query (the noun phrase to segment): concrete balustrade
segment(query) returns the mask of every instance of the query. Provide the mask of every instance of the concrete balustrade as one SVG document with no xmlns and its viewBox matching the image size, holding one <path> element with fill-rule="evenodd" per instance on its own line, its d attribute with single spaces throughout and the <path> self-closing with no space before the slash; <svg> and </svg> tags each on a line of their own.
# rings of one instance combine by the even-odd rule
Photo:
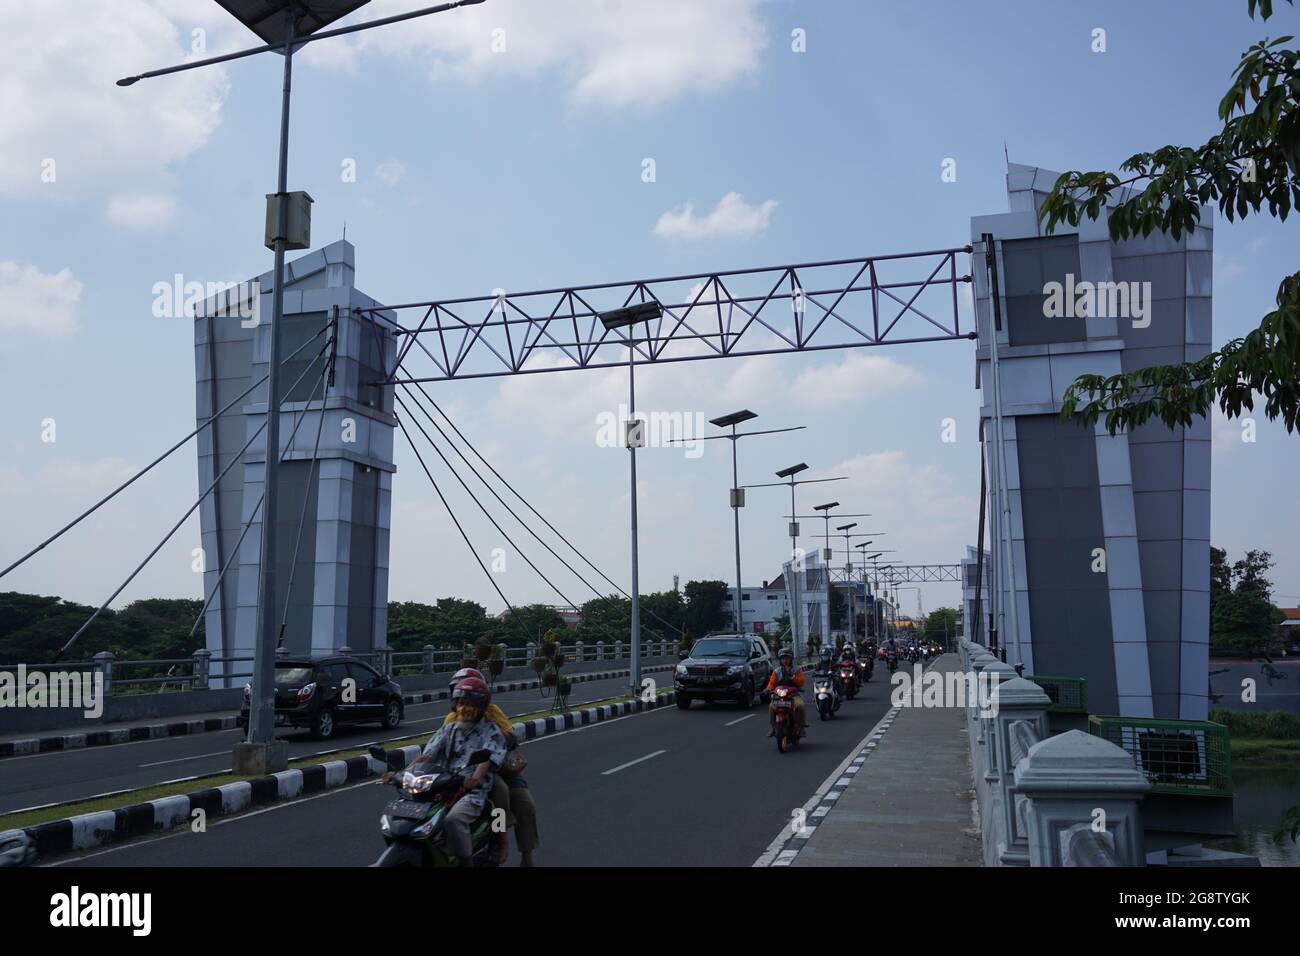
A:
<svg viewBox="0 0 1300 956">
<path fill-rule="evenodd" d="M 982 713 L 978 699 L 967 700 L 967 724 L 986 866 L 1145 866 L 1141 805 L 1151 786 L 1126 750 L 1102 738 L 1075 729 L 1053 736 L 1049 723 L 1050 698 L 1038 684 L 1017 675 L 1014 668 L 993 656 L 983 646 L 962 640 L 957 647 L 964 671 L 981 681 L 994 680 L 997 697 L 993 713 Z"/>
</svg>

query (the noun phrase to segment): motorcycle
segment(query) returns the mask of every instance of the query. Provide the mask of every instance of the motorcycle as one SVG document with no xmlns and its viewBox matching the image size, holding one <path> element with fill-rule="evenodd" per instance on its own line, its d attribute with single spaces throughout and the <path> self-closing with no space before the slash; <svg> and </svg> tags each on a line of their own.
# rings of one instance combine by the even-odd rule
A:
<svg viewBox="0 0 1300 956">
<path fill-rule="evenodd" d="M 446 815 L 463 793 L 464 776 L 437 766 L 424 766 L 417 771 L 410 769 L 395 773 L 391 783 L 401 793 L 384 808 L 380 823 L 385 849 L 372 867 L 456 867 L 460 862 L 448 851 L 444 826 Z M 490 799 L 485 802 L 483 811 L 471 826 L 472 859 L 475 866 L 496 866 L 492 827 L 493 805 Z M 369 748 L 370 756 L 381 761 L 386 759 L 383 747 Z"/>
<path fill-rule="evenodd" d="M 869 682 L 874 672 L 874 660 L 872 656 L 868 655 L 859 658 L 858 662 L 860 673 L 860 683 L 864 685 Z"/>
<path fill-rule="evenodd" d="M 816 704 L 820 718 L 824 721 L 828 719 L 838 711 L 841 703 L 841 697 L 836 685 L 833 672 L 827 671 L 814 674 L 814 687 Z"/>
<path fill-rule="evenodd" d="M 890 650 L 886 652 L 886 661 L 890 675 L 892 675 L 896 670 L 898 666 L 898 652 Z"/>
<path fill-rule="evenodd" d="M 859 688 L 859 678 L 857 664 L 851 660 L 841 660 L 838 666 L 839 677 L 844 687 L 845 696 L 851 700 L 857 695 Z"/>
<path fill-rule="evenodd" d="M 797 695 L 797 688 L 783 684 L 777 686 L 771 696 L 771 706 L 774 712 L 775 737 L 779 752 L 785 753 L 788 748 L 795 748 L 798 744 L 798 721 L 794 705 L 794 699 Z"/>
</svg>

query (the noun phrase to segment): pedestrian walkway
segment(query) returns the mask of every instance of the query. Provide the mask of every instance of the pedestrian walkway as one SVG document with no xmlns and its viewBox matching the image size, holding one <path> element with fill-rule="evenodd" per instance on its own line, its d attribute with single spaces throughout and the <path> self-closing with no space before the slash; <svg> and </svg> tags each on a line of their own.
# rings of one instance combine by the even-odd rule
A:
<svg viewBox="0 0 1300 956">
<path fill-rule="evenodd" d="M 816 828 L 789 866 L 982 866 L 981 839 L 974 814 L 973 783 L 963 708 L 898 707 L 881 722 L 887 725 L 855 772 L 844 774 L 845 787 L 834 786 L 826 796 L 842 791 L 822 818 L 808 820 Z M 959 669 L 959 658 L 951 653 L 938 659 L 932 669 L 945 673 Z"/>
</svg>

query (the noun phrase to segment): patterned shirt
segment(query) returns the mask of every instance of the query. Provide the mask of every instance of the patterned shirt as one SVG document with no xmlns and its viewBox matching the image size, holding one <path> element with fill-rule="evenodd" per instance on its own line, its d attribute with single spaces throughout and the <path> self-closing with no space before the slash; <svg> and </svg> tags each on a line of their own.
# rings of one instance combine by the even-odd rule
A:
<svg viewBox="0 0 1300 956">
<path fill-rule="evenodd" d="M 462 799 L 470 801 L 471 805 L 481 808 L 486 800 L 493 784 L 495 774 L 500 768 L 506 756 L 506 742 L 502 733 L 490 720 L 480 719 L 468 733 L 462 732 L 456 723 L 447 723 L 439 730 L 424 748 L 423 754 L 449 770 L 463 772 L 471 768 L 470 757 L 480 751 L 487 751 L 489 769 L 478 787 L 466 793 Z"/>
</svg>

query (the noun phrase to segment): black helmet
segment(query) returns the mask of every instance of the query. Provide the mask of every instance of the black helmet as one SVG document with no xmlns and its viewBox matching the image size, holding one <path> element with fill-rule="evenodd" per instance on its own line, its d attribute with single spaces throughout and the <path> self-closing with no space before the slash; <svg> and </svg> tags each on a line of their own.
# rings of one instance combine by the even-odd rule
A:
<svg viewBox="0 0 1300 956">
<path fill-rule="evenodd" d="M 790 657 L 793 661 L 793 656 L 792 649 L 788 647 L 782 647 L 778 653 L 778 661 L 783 658 Z"/>
</svg>

